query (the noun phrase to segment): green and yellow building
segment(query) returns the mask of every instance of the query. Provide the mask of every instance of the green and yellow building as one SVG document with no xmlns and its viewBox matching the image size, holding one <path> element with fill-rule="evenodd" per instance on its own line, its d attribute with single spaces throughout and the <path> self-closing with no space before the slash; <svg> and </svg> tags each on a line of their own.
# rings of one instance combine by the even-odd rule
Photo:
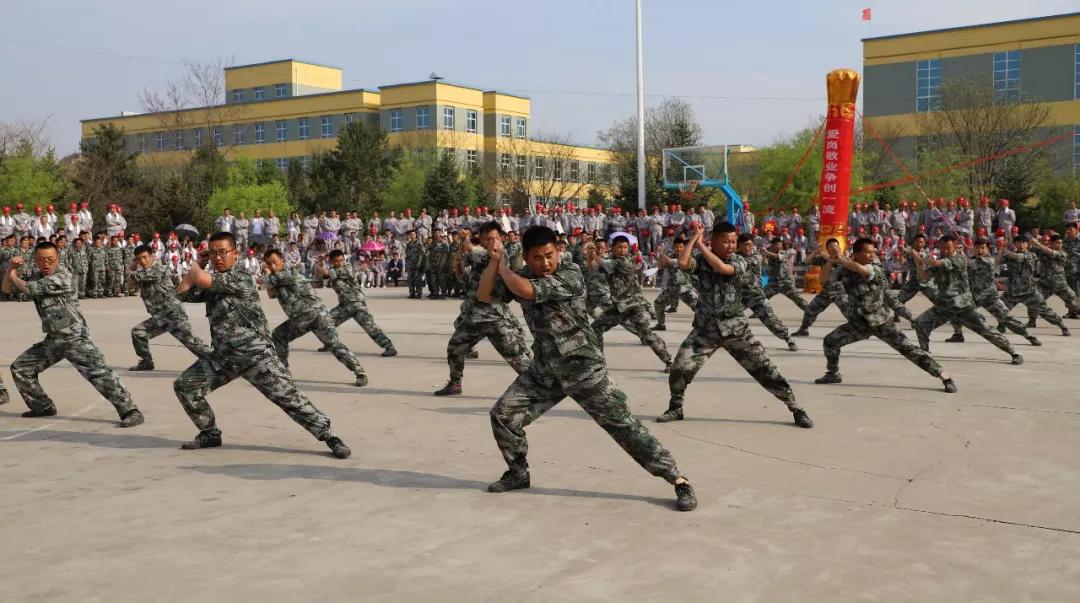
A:
<svg viewBox="0 0 1080 603">
<path fill-rule="evenodd" d="M 911 140 L 921 135 L 919 114 L 938 110 L 942 83 L 954 78 L 975 76 L 986 80 L 1000 100 L 1014 102 L 1036 101 L 1046 104 L 1050 112 L 1048 128 L 1067 128 L 1072 135 L 1060 143 L 1061 156 L 1071 157 L 1072 170 L 1080 170 L 1080 12 L 1060 15 L 863 39 L 864 65 L 863 115 L 877 131 L 886 131 Z M 901 145 L 912 151 L 913 144 Z"/>
<path fill-rule="evenodd" d="M 108 122 L 123 130 L 128 151 L 138 152 L 141 164 L 166 165 L 187 161 L 195 148 L 214 144 L 230 157 L 242 155 L 261 161 L 269 161 L 284 169 L 293 160 L 306 166 L 314 153 L 335 147 L 339 131 L 355 119 L 385 129 L 392 144 L 455 154 L 464 169 L 476 169 L 489 176 L 491 192 L 501 197 L 523 190 L 536 201 L 579 200 L 594 188 L 606 189 L 610 180 L 611 153 L 594 147 L 538 141 L 531 137 L 531 100 L 519 95 L 450 83 L 439 79 L 381 86 L 376 90 L 344 88 L 341 68 L 290 59 L 226 68 L 224 75 L 225 104 L 82 120 L 82 138 L 93 138 L 95 128 Z"/>
</svg>

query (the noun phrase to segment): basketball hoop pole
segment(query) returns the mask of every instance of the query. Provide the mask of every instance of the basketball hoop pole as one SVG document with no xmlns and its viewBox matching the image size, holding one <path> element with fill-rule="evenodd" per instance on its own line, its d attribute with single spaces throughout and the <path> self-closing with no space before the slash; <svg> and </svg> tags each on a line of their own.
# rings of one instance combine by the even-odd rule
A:
<svg viewBox="0 0 1080 603">
<path fill-rule="evenodd" d="M 646 209 L 646 193 L 645 186 L 646 180 L 644 105 L 643 63 L 642 36 L 642 0 L 636 0 L 636 65 L 637 83 L 636 87 L 637 103 L 637 195 L 638 209 Z"/>
</svg>

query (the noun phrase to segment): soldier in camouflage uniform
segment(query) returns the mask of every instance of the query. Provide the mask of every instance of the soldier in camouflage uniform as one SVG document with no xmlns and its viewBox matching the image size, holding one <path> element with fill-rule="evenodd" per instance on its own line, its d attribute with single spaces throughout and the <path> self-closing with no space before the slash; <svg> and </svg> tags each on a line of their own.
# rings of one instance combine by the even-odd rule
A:
<svg viewBox="0 0 1080 603">
<path fill-rule="evenodd" d="M 288 346 L 290 342 L 309 332 L 313 333 L 327 348 L 335 358 L 355 375 L 355 383 L 359 388 L 368 384 L 368 377 L 356 357 L 341 341 L 325 306 L 305 277 L 298 272 L 286 269 L 281 251 L 270 249 L 264 253 L 264 281 L 269 297 L 278 300 L 288 319 L 273 330 L 272 339 L 276 350 L 283 364 L 288 368 Z"/>
<path fill-rule="evenodd" d="M 612 307 L 611 292 L 608 280 L 601 267 L 605 259 L 605 244 L 601 241 L 587 243 L 583 249 L 583 264 L 581 268 L 586 282 L 586 310 L 590 317 L 595 320 L 605 313 L 608 309 Z"/>
<path fill-rule="evenodd" d="M 744 308 L 750 311 L 772 334 L 786 343 L 790 351 L 798 351 L 798 347 L 789 334 L 788 330 L 780 319 L 775 313 L 765 295 L 761 283 L 761 259 L 757 253 L 752 236 L 748 233 L 743 233 L 738 236 L 737 242 L 738 246 L 737 252 L 743 259 L 746 264 L 743 282 L 740 286 L 741 302 Z"/>
<path fill-rule="evenodd" d="M 561 262 L 554 231 L 539 225 L 527 230 L 522 238 L 526 265 L 519 273 L 511 272 L 500 242 L 491 249 L 491 259 L 482 272 L 478 299 L 482 304 L 495 302 L 495 275 L 499 276 L 506 287 L 505 300 L 517 299 L 521 305 L 528 325 L 534 336 L 534 360 L 527 370 L 519 375 L 491 409 L 490 416 L 494 436 L 508 469 L 499 480 L 488 486 L 490 493 L 530 487 L 525 428 L 567 396 L 572 398 L 637 462 L 651 474 L 662 478 L 675 486 L 677 509 L 688 512 L 697 507 L 697 500 L 693 488 L 679 471 L 672 456 L 629 411 L 625 395 L 609 378 L 597 335 L 589 324 L 584 302 L 585 288 L 582 273 L 573 262 Z"/>
<path fill-rule="evenodd" d="M 1051 236 L 1049 248 L 1036 239 L 1031 239 L 1031 244 L 1035 251 L 1043 256 L 1042 263 L 1042 271 L 1037 288 L 1047 302 L 1056 295 L 1063 301 L 1067 309 L 1067 316 L 1072 317 L 1080 313 L 1080 302 L 1075 291 L 1069 285 L 1067 275 L 1069 256 L 1064 249 L 1064 239 L 1056 234 Z M 1028 328 L 1036 325 L 1036 314 L 1029 305 L 1028 312 Z"/>
<path fill-rule="evenodd" d="M 934 287 L 933 281 L 920 281 L 917 276 L 917 272 L 914 266 L 918 258 L 925 258 L 930 256 L 930 252 L 927 248 L 927 237 L 921 233 L 914 236 L 911 247 L 907 249 L 907 260 L 909 267 L 906 279 L 902 285 L 898 294 L 892 299 L 897 303 L 890 303 L 890 298 L 885 298 L 885 302 L 897 315 L 909 320 L 914 320 L 904 304 L 921 292 L 933 303 L 937 293 Z"/>
<path fill-rule="evenodd" d="M 7 404 L 10 400 L 10 396 L 8 391 L 3 381 L 2 375 L 0 375 L 0 405 Z"/>
<path fill-rule="evenodd" d="M 24 236 L 20 241 L 20 245 L 17 256 L 21 258 L 21 262 L 18 271 L 19 276 L 25 281 L 31 277 L 34 271 L 35 263 L 35 254 L 34 239 L 28 236 Z M 24 302 L 29 300 L 29 296 L 26 292 L 19 290 L 13 291 L 15 301 Z"/>
<path fill-rule="evenodd" d="M 462 393 L 462 381 L 466 354 L 485 337 L 514 370 L 520 374 L 527 369 L 531 361 L 531 356 L 525 342 L 523 327 L 507 306 L 502 295 L 504 287 L 501 280 L 496 277 L 492 287 L 496 294 L 490 303 L 484 303 L 478 300 L 477 293 L 481 285 L 481 278 L 491 258 L 490 250 L 497 245 L 501 247 L 501 228 L 497 222 L 486 222 L 480 229 L 480 247 L 474 247 L 467 238 L 464 243 L 465 254 L 461 261 L 469 270 L 465 299 L 461 305 L 459 315 L 454 323 L 454 331 L 447 345 L 447 359 L 450 371 L 449 382 L 442 388 L 433 393 L 437 396 L 458 395 Z"/>
<path fill-rule="evenodd" d="M 764 388 L 786 405 L 798 427 L 811 428 L 813 424 L 807 413 L 796 401 L 792 388 L 768 357 L 764 347 L 751 333 L 742 300 L 747 268 L 747 261 L 736 253 L 738 238 L 735 227 L 729 223 L 724 222 L 716 225 L 711 233 L 711 250 L 704 242 L 704 226 L 700 223 L 691 224 L 692 237 L 679 256 L 679 265 L 682 270 L 698 274 L 699 294 L 692 329 L 678 350 L 669 375 L 670 400 L 668 409 L 657 418 L 658 423 L 683 420 L 685 391 L 703 365 L 718 349 L 723 348 Z M 692 255 L 696 249 L 697 257 Z"/>
<path fill-rule="evenodd" d="M 1019 235 L 1013 239 L 1014 251 L 1009 251 L 1002 247 L 999 251 L 997 258 L 998 264 L 1005 264 L 1007 272 L 1006 288 L 1003 302 L 1007 311 L 1019 304 L 1026 306 L 1030 313 L 1038 314 L 1048 322 L 1060 328 L 1063 336 L 1071 335 L 1061 317 L 1051 309 L 1037 288 L 1034 274 L 1036 262 L 1035 254 L 1028 250 L 1028 235 Z"/>
<path fill-rule="evenodd" d="M 846 303 L 844 289 L 838 278 L 841 273 L 840 271 L 831 271 L 829 281 L 821 280 L 822 289 L 810 302 L 805 310 L 800 328 L 791 335 L 795 337 L 805 337 L 809 335 L 808 330 L 816 320 L 818 316 L 834 303 L 839 307 Z M 831 258 L 834 262 L 840 255 L 839 241 L 834 238 L 828 239 L 824 248 L 818 247 L 810 258 L 811 265 L 822 266 Z"/>
<path fill-rule="evenodd" d="M 339 305 L 330 310 L 329 316 L 336 328 L 350 319 L 354 319 L 383 351 L 382 356 L 387 357 L 397 356 L 397 352 L 392 342 L 382 329 L 376 324 L 372 314 L 366 303 L 366 297 L 361 288 L 354 268 L 348 263 L 343 251 L 335 249 L 330 254 L 331 267 L 327 270 L 321 263 L 316 266 L 316 279 L 327 278 L 338 297 Z M 318 351 L 330 351 L 325 346 Z"/>
<path fill-rule="evenodd" d="M 134 282 L 129 278 L 135 254 L 135 249 L 139 246 L 135 234 L 128 237 L 126 244 L 122 247 L 123 253 L 123 264 L 124 268 L 123 291 L 126 296 L 133 296 L 138 292 Z"/>
<path fill-rule="evenodd" d="M 131 331 L 132 345 L 140 361 L 128 370 L 137 371 L 151 370 L 155 368 L 149 345 L 150 340 L 167 332 L 177 339 L 180 343 L 199 358 L 208 358 L 212 351 L 203 341 L 193 334 L 188 317 L 179 301 L 169 268 L 156 261 L 153 250 L 144 244 L 133 251 L 134 259 L 127 268 L 128 278 L 133 288 L 138 288 L 150 318 L 136 325 Z"/>
<path fill-rule="evenodd" d="M 11 258 L 18 254 L 18 249 L 16 245 L 17 240 L 15 234 L 9 234 L 3 238 L 0 248 L 0 274 L 6 274 L 8 269 L 9 262 Z M 0 300 L 5 301 L 9 301 L 10 296 L 0 292 Z"/>
<path fill-rule="evenodd" d="M 658 266 L 661 273 L 660 277 L 664 282 L 664 288 L 654 301 L 653 306 L 656 316 L 657 324 L 652 327 L 653 331 L 666 331 L 666 314 L 665 310 L 669 307 L 676 307 L 680 299 L 693 309 L 697 303 L 697 294 L 692 281 L 687 274 L 678 268 L 677 258 L 686 244 L 686 239 L 680 238 L 675 240 L 674 246 L 675 258 L 669 258 L 661 247 L 658 259 Z"/>
<path fill-rule="evenodd" d="M 122 243 L 122 237 L 115 236 L 110 239 L 110 244 L 107 250 L 106 293 L 106 297 L 118 297 L 122 295 L 122 291 L 124 278 L 124 263 Z"/>
<path fill-rule="evenodd" d="M 915 320 L 914 326 L 921 348 L 929 352 L 929 336 L 934 329 L 948 322 L 960 323 L 1011 356 L 1012 364 L 1019 365 L 1024 361 L 1005 337 L 988 326 L 983 316 L 978 311 L 974 301 L 969 283 L 968 264 L 963 254 L 957 252 L 957 241 L 953 235 L 945 235 L 940 238 L 938 245 L 940 259 L 918 257 L 916 267 L 920 280 L 934 279 L 937 293 L 933 306 Z"/>
<path fill-rule="evenodd" d="M 1066 225 L 1065 232 L 1065 239 L 1063 244 L 1063 248 L 1067 254 L 1068 258 L 1066 265 L 1066 280 L 1070 288 L 1080 296 L 1080 225 L 1074 222 Z M 1080 313 L 1074 312 L 1065 317 L 1072 319 L 1080 318 Z"/>
<path fill-rule="evenodd" d="M 88 251 L 82 238 L 75 238 L 70 245 L 68 254 L 69 270 L 72 272 L 78 295 L 80 299 L 87 297 L 87 281 L 89 265 L 88 266 L 89 258 Z"/>
<path fill-rule="evenodd" d="M 847 321 L 825 336 L 823 343 L 827 364 L 827 373 L 814 381 L 819 384 L 842 383 L 839 367 L 840 352 L 842 347 L 875 336 L 920 368 L 941 380 L 946 392 L 955 393 L 958 389 L 953 381 L 930 354 L 906 338 L 894 323 L 894 314 L 885 301 L 888 285 L 884 270 L 874 263 L 877 256 L 873 240 L 861 237 L 852 246 L 852 258 L 841 257 L 828 259 L 823 268 L 822 278 L 827 281 L 831 276 L 831 270 L 842 270 L 839 280 L 844 286 L 847 302 L 840 307 Z"/>
<path fill-rule="evenodd" d="M 433 234 L 433 238 L 427 250 L 426 257 L 426 278 L 429 290 L 428 299 L 443 299 L 447 293 L 446 270 L 450 257 L 450 252 L 448 244 L 443 238 L 443 231 L 436 229 Z"/>
<path fill-rule="evenodd" d="M 45 339 L 29 348 L 11 364 L 11 374 L 18 390 L 29 408 L 22 416 L 27 417 L 55 416 L 57 412 L 55 404 L 42 388 L 37 375 L 64 358 L 105 398 L 114 406 L 120 418 L 119 426 L 130 427 L 144 423 L 144 418 L 115 372 L 107 365 L 102 353 L 91 340 L 85 320 L 80 310 L 71 272 L 61 266 L 58 250 L 53 243 L 43 242 L 35 248 L 34 262 L 37 269 L 25 280 L 18 276 L 23 259 L 14 257 L 2 284 L 2 290 L 9 294 L 16 290 L 24 292 L 34 303 L 41 320 Z"/>
<path fill-rule="evenodd" d="M 603 345 L 603 334 L 617 324 L 639 337 L 643 344 L 648 345 L 665 366 L 665 370 L 669 370 L 672 359 L 664 341 L 652 331 L 646 302 L 641 293 L 640 274 L 636 263 L 629 255 L 629 241 L 625 236 L 617 235 L 612 239 L 612 257 L 601 263 L 600 270 L 606 278 L 610 287 L 612 304 L 592 323 L 602 349 Z"/>
<path fill-rule="evenodd" d="M 407 273 L 407 282 L 410 299 L 422 299 L 426 253 L 423 243 L 417 240 L 416 230 L 412 230 L 407 233 L 408 241 L 405 248 L 405 265 Z"/>
<path fill-rule="evenodd" d="M 92 298 L 102 298 L 105 294 L 106 277 L 108 260 L 108 253 L 105 243 L 104 235 L 100 233 L 95 235 L 93 245 L 89 250 L 89 269 L 88 276 L 90 292 L 88 296 Z"/>
<path fill-rule="evenodd" d="M 781 294 L 791 300 L 801 310 L 806 311 L 807 305 L 801 294 L 796 288 L 791 269 L 790 259 L 795 251 L 782 249 L 782 239 L 773 237 L 770 247 L 762 252 L 767 264 L 768 283 L 764 287 L 764 297 L 768 300 L 777 295 Z"/>
<path fill-rule="evenodd" d="M 1022 322 L 1008 315 L 1008 311 L 1000 297 L 997 291 L 994 278 L 996 268 L 996 264 L 989 251 L 989 243 L 984 237 L 975 241 L 974 248 L 975 256 L 968 261 L 968 275 L 972 296 L 976 306 L 986 310 L 998 320 L 999 332 L 1004 333 L 1006 328 L 1014 333 L 1024 337 L 1033 346 L 1040 346 L 1041 342 L 1034 336 L 1029 333 Z"/>
<path fill-rule="evenodd" d="M 194 263 L 177 288 L 181 301 L 192 303 L 205 303 L 211 331 L 212 355 L 202 358 L 183 372 L 174 383 L 174 390 L 186 413 L 200 431 L 192 441 L 184 444 L 183 449 L 190 450 L 220 446 L 223 442 L 213 412 L 206 399 L 207 394 L 239 377 L 244 378 L 320 441 L 325 441 L 335 457 L 345 459 L 352 453 L 341 439 L 332 434 L 330 418 L 321 412 L 297 389 L 290 373 L 275 351 L 255 283 L 251 276 L 237 267 L 238 252 L 234 237 L 229 233 L 217 233 L 209 238 L 209 249 Z M 213 261 L 214 273 L 207 272 L 204 267 L 208 260 Z"/>
<path fill-rule="evenodd" d="M 505 246 L 505 253 L 508 259 L 508 263 L 512 271 L 517 271 L 521 269 L 523 265 L 522 246 L 517 232 L 512 230 L 507 233 L 508 240 Z"/>
</svg>

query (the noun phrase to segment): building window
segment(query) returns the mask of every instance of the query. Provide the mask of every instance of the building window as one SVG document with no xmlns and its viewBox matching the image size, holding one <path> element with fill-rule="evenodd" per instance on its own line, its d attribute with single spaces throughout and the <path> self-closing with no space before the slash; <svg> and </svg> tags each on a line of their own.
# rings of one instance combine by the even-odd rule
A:
<svg viewBox="0 0 1080 603">
<path fill-rule="evenodd" d="M 563 178 L 563 161 L 557 159 L 553 161 L 553 180 L 556 182 L 561 182 Z"/>
<path fill-rule="evenodd" d="M 243 102 L 244 98 L 244 93 L 243 89 L 236 89 L 232 91 L 232 99 L 234 103 Z"/>
<path fill-rule="evenodd" d="M 575 183 L 580 181 L 580 163 L 576 160 L 571 160 L 569 165 L 570 169 L 569 177 L 570 181 Z"/>
<path fill-rule="evenodd" d="M 245 126 L 239 124 L 233 126 L 234 136 L 234 145 L 244 145 L 244 130 Z"/>
<path fill-rule="evenodd" d="M 288 168 L 289 160 L 288 158 L 276 158 L 276 164 L 277 168 L 284 171 Z"/>
<path fill-rule="evenodd" d="M 147 150 L 148 143 L 146 134 L 138 134 L 138 147 L 140 152 L 146 152 Z"/>
<path fill-rule="evenodd" d="M 541 180 L 545 177 L 545 159 L 542 157 L 534 157 L 534 178 Z"/>
<path fill-rule="evenodd" d="M 284 120 L 278 120 L 276 123 L 276 142 L 283 142 L 287 140 L 287 122 Z"/>
<path fill-rule="evenodd" d="M 511 133 L 511 118 L 508 116 L 500 116 L 500 135 L 506 137 L 510 137 Z"/>
<path fill-rule="evenodd" d="M 159 132 L 155 134 L 155 145 L 157 150 L 161 151 L 165 149 L 165 136 L 164 132 Z"/>
<path fill-rule="evenodd" d="M 303 156 L 299 158 L 301 168 L 305 170 L 305 171 L 309 169 L 311 160 L 310 156 Z"/>
<path fill-rule="evenodd" d="M 916 112 L 923 112 L 935 111 L 940 109 L 940 84 L 941 80 L 939 59 L 917 61 Z"/>
<path fill-rule="evenodd" d="M 264 95 L 265 91 L 264 87 L 259 86 L 254 88 L 254 100 L 258 101 L 264 99 Z"/>
<path fill-rule="evenodd" d="M 354 114 L 349 113 L 344 115 L 345 123 L 347 125 L 352 124 L 354 120 Z"/>
<path fill-rule="evenodd" d="M 522 139 L 526 138 L 526 119 L 518 117 L 515 121 L 516 130 L 515 132 L 515 136 Z"/>
<path fill-rule="evenodd" d="M 255 143 L 260 144 L 265 142 L 265 124 L 261 122 L 255 124 Z"/>
<path fill-rule="evenodd" d="M 587 165 L 587 174 L 588 182 L 595 182 L 597 174 L 597 164 L 590 161 Z"/>
<path fill-rule="evenodd" d="M 502 176 L 506 177 L 510 175 L 510 168 L 511 164 L 510 155 L 502 152 L 499 156 L 500 172 Z"/>
<path fill-rule="evenodd" d="M 309 118 L 298 118 L 298 136 L 299 140 L 308 140 L 310 136 Z"/>
<path fill-rule="evenodd" d="M 275 98 L 281 98 L 286 97 L 287 93 L 287 84 L 275 84 Z"/>
<path fill-rule="evenodd" d="M 524 179 L 526 177 L 527 163 L 527 158 L 523 155 L 517 155 L 515 161 L 515 171 L 518 178 Z"/>
<path fill-rule="evenodd" d="M 390 132 L 398 132 L 402 131 L 402 114 L 400 109 L 390 109 Z"/>
<path fill-rule="evenodd" d="M 997 102 L 1019 102 L 1020 90 L 1020 80 L 1021 58 L 1019 49 L 1014 51 L 1000 52 L 994 53 L 993 74 L 994 95 Z"/>
<path fill-rule="evenodd" d="M 454 107 L 443 107 L 442 116 L 442 128 L 445 130 L 455 130 L 455 111 Z"/>
<path fill-rule="evenodd" d="M 466 131 L 470 133 L 477 133 L 477 121 L 478 115 L 476 110 L 467 110 L 466 115 Z M 1078 57 L 1080 57 L 1080 45 L 1078 45 Z M 1078 59 L 1078 71 L 1080 71 L 1080 59 Z"/>
<path fill-rule="evenodd" d="M 321 138 L 330 138 L 333 136 L 333 132 L 332 121 L 330 116 L 321 116 Z"/>
<path fill-rule="evenodd" d="M 430 120 L 430 111 L 428 107 L 416 107 L 416 128 L 419 130 L 429 129 L 431 127 Z"/>
<path fill-rule="evenodd" d="M 197 128 L 193 130 L 193 134 L 194 148 L 202 148 L 203 140 L 203 128 Z"/>
<path fill-rule="evenodd" d="M 184 136 L 183 131 L 175 131 L 175 150 L 182 150 L 185 148 L 184 141 Z"/>
<path fill-rule="evenodd" d="M 212 129 L 213 144 L 217 147 L 224 147 L 223 136 L 223 130 L 221 126 L 214 126 Z"/>
<path fill-rule="evenodd" d="M 477 150 L 466 150 L 466 167 L 471 171 L 475 170 L 477 166 Z"/>
</svg>

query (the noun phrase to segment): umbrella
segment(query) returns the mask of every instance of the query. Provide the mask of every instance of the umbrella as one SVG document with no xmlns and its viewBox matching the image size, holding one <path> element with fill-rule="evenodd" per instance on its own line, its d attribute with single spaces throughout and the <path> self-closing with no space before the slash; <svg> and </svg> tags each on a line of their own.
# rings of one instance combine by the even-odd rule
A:
<svg viewBox="0 0 1080 603">
<path fill-rule="evenodd" d="M 371 252 L 384 251 L 386 246 L 383 243 L 373 240 L 368 240 L 360 247 L 361 251 Z"/>
<path fill-rule="evenodd" d="M 610 234 L 608 238 L 609 245 L 615 237 L 621 236 L 627 238 L 631 246 L 637 245 L 638 241 L 637 237 L 631 234 L 622 231 L 618 231 Z"/>
<path fill-rule="evenodd" d="M 274 242 L 271 236 L 264 234 L 260 235 L 253 235 L 249 237 L 248 242 L 248 246 L 255 245 L 269 246 Z"/>
<path fill-rule="evenodd" d="M 193 240 L 197 240 L 201 237 L 199 231 L 193 226 L 189 224 L 181 224 L 173 229 L 179 238 L 186 235 Z"/>
</svg>

